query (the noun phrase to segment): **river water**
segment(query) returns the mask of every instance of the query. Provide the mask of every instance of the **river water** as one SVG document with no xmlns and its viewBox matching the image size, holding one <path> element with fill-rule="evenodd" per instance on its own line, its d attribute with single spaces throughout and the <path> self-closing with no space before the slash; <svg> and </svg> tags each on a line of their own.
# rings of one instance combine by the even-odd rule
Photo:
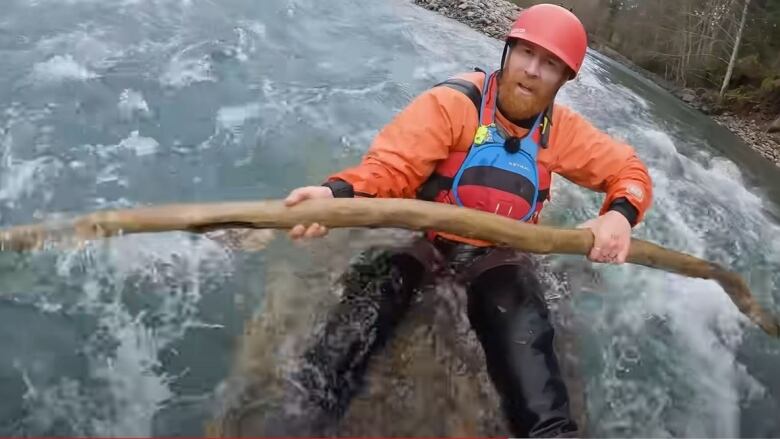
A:
<svg viewBox="0 0 780 439">
<path fill-rule="evenodd" d="M 101 209 L 171 202 L 210 201 L 281 197 L 294 186 L 318 182 L 330 172 L 356 162 L 378 129 L 416 94 L 449 75 L 475 66 L 496 67 L 502 44 L 459 24 L 399 0 L 5 0 L 0 18 L 0 152 L 0 223 L 5 226 Z M 4 341 L 0 365 L 0 435 L 200 435 L 222 381 L 230 374 L 243 323 L 263 301 L 266 263 L 297 251 L 238 252 L 208 238 L 172 233 L 126 237 L 73 250 L 0 255 L 0 336 Z M 570 304 L 577 322 L 588 421 L 594 434 L 605 436 L 780 436 L 780 379 L 776 373 L 780 345 L 746 323 L 717 285 L 634 266 L 593 266 L 577 257 L 552 257 L 550 262 L 568 274 L 572 287 Z M 643 79 L 598 54 L 591 53 L 578 80 L 566 86 L 559 97 L 614 136 L 631 142 L 651 169 L 656 203 L 635 236 L 725 264 L 743 274 L 765 307 L 780 308 L 780 173 L 728 132 Z M 596 214 L 601 197 L 557 178 L 545 223 L 571 227 Z"/>
</svg>

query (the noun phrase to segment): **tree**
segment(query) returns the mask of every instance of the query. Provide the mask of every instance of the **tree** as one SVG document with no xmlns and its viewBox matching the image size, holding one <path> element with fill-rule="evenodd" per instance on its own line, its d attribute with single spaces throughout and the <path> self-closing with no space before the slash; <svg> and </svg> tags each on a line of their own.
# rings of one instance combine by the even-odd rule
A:
<svg viewBox="0 0 780 439">
<path fill-rule="evenodd" d="M 748 12 L 749 5 L 751 0 L 744 0 L 744 6 L 740 22 L 731 56 L 723 82 L 719 94 L 719 100 L 722 100 L 728 87 L 732 74 L 741 43 L 744 27 Z"/>
</svg>

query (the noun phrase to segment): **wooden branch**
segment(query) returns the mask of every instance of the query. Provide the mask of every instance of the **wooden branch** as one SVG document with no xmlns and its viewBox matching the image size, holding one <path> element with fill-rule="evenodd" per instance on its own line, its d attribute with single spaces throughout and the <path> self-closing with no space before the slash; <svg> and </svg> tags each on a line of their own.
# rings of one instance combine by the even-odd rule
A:
<svg viewBox="0 0 780 439">
<path fill-rule="evenodd" d="M 197 233 L 229 228 L 288 229 L 297 224 L 310 224 L 316 222 L 331 228 L 356 227 L 383 227 L 442 231 L 513 247 L 523 251 L 539 254 L 568 254 L 587 255 L 593 244 L 593 235 L 589 230 L 556 228 L 529 224 L 485 212 L 437 203 L 415 200 L 358 198 L 347 199 L 309 200 L 288 208 L 280 200 L 202 204 L 177 204 L 121 210 L 95 212 L 66 222 L 19 226 L 0 230 L 0 251 L 19 251 L 40 249 L 52 240 L 74 239 L 78 242 L 126 234 L 178 231 Z M 780 337 L 780 322 L 759 306 L 741 276 L 718 265 L 641 240 L 632 239 L 628 262 L 691 277 L 716 280 L 739 309 L 769 335 Z"/>
</svg>

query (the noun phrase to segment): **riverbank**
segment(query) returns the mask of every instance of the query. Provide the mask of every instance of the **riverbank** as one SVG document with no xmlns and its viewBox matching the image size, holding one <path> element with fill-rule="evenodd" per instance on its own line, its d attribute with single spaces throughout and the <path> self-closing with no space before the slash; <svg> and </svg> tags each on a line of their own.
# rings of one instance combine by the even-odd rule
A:
<svg viewBox="0 0 780 439">
<path fill-rule="evenodd" d="M 591 47 L 621 63 L 637 73 L 648 78 L 677 97 L 686 104 L 710 116 L 718 123 L 727 128 L 742 139 L 747 144 L 768 160 L 780 167 L 780 133 L 769 133 L 768 128 L 773 121 L 766 115 L 760 114 L 739 115 L 728 112 L 719 112 L 708 93 L 703 90 L 694 90 L 679 87 L 657 75 L 636 65 L 616 51 L 597 43 L 591 43 Z M 506 0 L 413 0 L 415 4 L 461 22 L 476 30 L 495 38 L 502 40 L 521 8 Z"/>
</svg>

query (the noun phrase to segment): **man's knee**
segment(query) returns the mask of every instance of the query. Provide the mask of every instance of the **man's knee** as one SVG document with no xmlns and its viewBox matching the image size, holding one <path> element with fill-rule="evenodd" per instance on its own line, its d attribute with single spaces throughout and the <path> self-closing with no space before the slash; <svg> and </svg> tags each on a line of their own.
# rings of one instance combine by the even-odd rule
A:
<svg viewBox="0 0 780 439">
<path fill-rule="evenodd" d="M 430 271 L 435 255 L 424 243 L 413 243 L 412 245 L 396 248 L 371 248 L 361 253 L 350 265 L 347 271 L 341 276 L 340 281 L 345 289 L 345 294 L 353 294 L 406 292 L 417 287 L 422 281 L 426 273 Z M 369 291 L 368 285 L 382 286 L 382 289 Z"/>
<path fill-rule="evenodd" d="M 533 273 L 526 269 L 510 265 L 504 265 L 491 268 L 475 277 L 468 288 L 469 316 L 473 319 L 472 323 L 480 327 L 491 326 L 496 326 L 496 330 L 503 332 L 512 330 L 506 325 L 517 325 L 517 314 L 528 308 L 534 311 L 533 315 L 546 319 L 548 315 L 547 309 L 543 299 L 544 295 L 540 284 Z"/>
</svg>

